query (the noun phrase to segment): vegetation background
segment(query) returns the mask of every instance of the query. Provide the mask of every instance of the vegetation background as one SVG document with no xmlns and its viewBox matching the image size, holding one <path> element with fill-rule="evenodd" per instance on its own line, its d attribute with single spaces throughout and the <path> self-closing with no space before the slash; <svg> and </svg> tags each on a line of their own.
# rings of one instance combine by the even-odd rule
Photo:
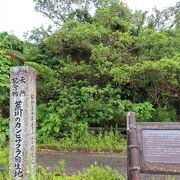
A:
<svg viewBox="0 0 180 180">
<path fill-rule="evenodd" d="M 38 106 L 37 123 L 38 143 L 44 143 L 49 139 L 53 140 L 64 139 L 74 141 L 82 142 L 82 132 L 86 137 L 84 141 L 88 139 L 87 143 L 94 141 L 92 133 L 88 134 L 83 132 L 89 127 L 124 127 L 126 112 L 131 111 L 136 112 L 138 121 L 180 121 L 180 85 L 180 58 L 179 54 L 180 40 L 180 28 L 179 23 L 180 15 L 179 10 L 180 6 L 179 2 L 173 7 L 162 10 L 154 9 L 152 13 L 140 11 L 133 11 L 127 7 L 124 3 L 114 0 L 63 0 L 52 1 L 40 0 L 33 0 L 36 4 L 36 10 L 52 20 L 57 27 L 56 31 L 52 31 L 52 26 L 45 30 L 43 27 L 37 28 L 26 34 L 26 40 L 22 41 L 13 35 L 6 32 L 0 32 L 0 144 L 4 144 L 8 140 L 9 126 L 9 70 L 11 66 L 20 65 L 26 65 L 34 67 L 37 71 L 37 94 Z M 100 142 L 104 136 L 101 132 L 99 136 Z M 95 14 L 92 13 L 92 6 L 95 10 Z M 109 137 L 117 137 L 115 133 Z"/>
</svg>

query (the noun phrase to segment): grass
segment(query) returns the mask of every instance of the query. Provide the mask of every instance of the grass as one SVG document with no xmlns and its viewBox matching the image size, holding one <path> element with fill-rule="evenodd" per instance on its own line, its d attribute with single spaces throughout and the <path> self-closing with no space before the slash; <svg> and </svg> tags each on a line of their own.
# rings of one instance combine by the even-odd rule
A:
<svg viewBox="0 0 180 180">
<path fill-rule="evenodd" d="M 9 161 L 9 148 L 7 147 L 0 147 L 0 179 L 3 179 L 1 180 L 5 179 L 4 176 L 5 178 L 8 173 L 8 169 L 9 165 L 8 167 Z"/>
<path fill-rule="evenodd" d="M 64 136 L 58 140 L 54 138 L 50 137 L 44 139 L 41 144 L 37 145 L 39 149 L 46 148 L 62 150 L 67 151 L 79 150 L 94 152 L 126 152 L 127 143 L 125 138 L 122 135 L 115 131 L 115 132 L 111 130 L 109 133 L 105 134 L 103 132 L 99 131 L 98 133 L 92 132 L 90 132 L 86 130 L 82 132 L 75 132 L 73 129 L 70 133 L 64 134 Z"/>
<path fill-rule="evenodd" d="M 62 173 L 61 175 L 57 175 L 53 173 L 47 172 L 41 167 L 38 168 L 36 179 L 39 180 L 43 179 L 44 180 L 79 180 L 106 180 L 104 179 L 111 180 L 125 180 L 126 178 L 120 175 L 110 167 L 108 166 L 103 168 L 94 164 L 87 168 L 82 172 L 78 172 L 77 174 L 70 176 Z"/>
</svg>

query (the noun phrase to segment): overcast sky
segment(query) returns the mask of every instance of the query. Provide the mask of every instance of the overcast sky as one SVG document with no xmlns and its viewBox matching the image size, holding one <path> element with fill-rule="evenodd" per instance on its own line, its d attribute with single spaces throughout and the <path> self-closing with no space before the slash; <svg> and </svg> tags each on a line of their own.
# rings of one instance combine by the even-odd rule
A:
<svg viewBox="0 0 180 180">
<path fill-rule="evenodd" d="M 47 26 L 52 22 L 46 18 L 44 18 L 41 14 L 34 11 L 34 5 L 33 0 L 0 0 L 0 32 L 5 31 L 11 32 L 18 36 L 21 40 L 23 36 L 23 32 L 26 32 L 31 30 L 35 27 L 39 27 L 42 25 Z M 155 5 L 158 9 L 162 9 L 171 5 L 175 5 L 178 0 L 123 0 L 123 2 L 127 3 L 130 8 L 133 9 L 137 9 L 146 10 L 150 11 Z"/>
</svg>

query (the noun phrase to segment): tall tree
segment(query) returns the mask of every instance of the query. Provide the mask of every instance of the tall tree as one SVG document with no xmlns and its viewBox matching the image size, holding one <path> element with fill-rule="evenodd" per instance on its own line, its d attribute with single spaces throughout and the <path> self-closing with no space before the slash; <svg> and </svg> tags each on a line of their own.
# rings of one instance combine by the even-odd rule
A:
<svg viewBox="0 0 180 180">
<path fill-rule="evenodd" d="M 57 25 L 62 25 L 62 23 L 66 21 L 70 14 L 77 11 L 77 10 L 80 12 L 86 12 L 83 14 L 87 15 L 85 14 L 89 11 L 91 4 L 90 0 L 34 0 L 35 4 L 35 10 L 42 13 L 51 20 Z"/>
<path fill-rule="evenodd" d="M 150 28 L 152 28 L 158 30 L 167 29 L 178 28 L 180 24 L 180 10 L 179 12 L 180 6 L 180 2 L 177 2 L 175 6 L 169 7 L 163 10 L 162 11 L 155 8 L 153 11 L 153 14 L 151 15 L 147 18 L 148 26 Z"/>
</svg>

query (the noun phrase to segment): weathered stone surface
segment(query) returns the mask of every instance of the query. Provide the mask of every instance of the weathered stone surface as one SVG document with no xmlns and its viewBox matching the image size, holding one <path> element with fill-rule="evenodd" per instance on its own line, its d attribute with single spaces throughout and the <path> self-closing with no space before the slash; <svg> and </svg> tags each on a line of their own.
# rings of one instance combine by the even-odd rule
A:
<svg viewBox="0 0 180 180">
<path fill-rule="evenodd" d="M 27 180 L 27 172 L 31 173 L 31 175 L 35 175 L 35 167 L 36 157 L 35 153 L 36 147 L 36 73 L 34 69 L 26 66 L 21 66 L 19 67 L 15 67 L 11 68 L 11 74 L 10 79 L 11 83 L 10 94 L 10 155 L 9 168 L 9 172 L 11 179 L 20 179 Z"/>
</svg>

